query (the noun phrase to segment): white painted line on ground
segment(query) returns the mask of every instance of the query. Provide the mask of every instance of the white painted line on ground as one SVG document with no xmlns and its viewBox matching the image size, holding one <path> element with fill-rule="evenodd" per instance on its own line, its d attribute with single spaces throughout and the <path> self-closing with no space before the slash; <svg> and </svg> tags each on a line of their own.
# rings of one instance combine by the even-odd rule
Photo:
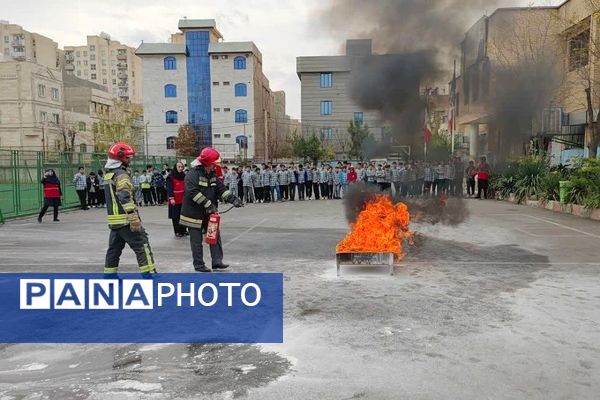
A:
<svg viewBox="0 0 600 400">
<path fill-rule="evenodd" d="M 251 231 L 255 228 L 257 227 L 264 222 L 267 221 L 267 218 L 265 218 L 260 221 L 246 230 L 235 237 L 231 239 L 225 244 L 224 243 L 223 247 L 227 247 L 228 246 L 244 235 Z"/>
<path fill-rule="evenodd" d="M 573 234 L 569 235 L 551 234 L 539 234 L 528 232 L 527 230 L 516 228 L 515 231 L 519 232 L 532 237 L 545 238 L 572 238 L 583 237 L 580 233 L 579 235 Z M 549 229 L 547 228 L 527 228 L 530 229 Z"/>
<path fill-rule="evenodd" d="M 585 231 L 562 224 L 543 218 L 541 218 L 525 214 L 524 215 L 532 219 L 536 220 L 541 221 L 570 230 L 595 238 L 600 239 L 600 235 L 593 234 Z"/>
</svg>

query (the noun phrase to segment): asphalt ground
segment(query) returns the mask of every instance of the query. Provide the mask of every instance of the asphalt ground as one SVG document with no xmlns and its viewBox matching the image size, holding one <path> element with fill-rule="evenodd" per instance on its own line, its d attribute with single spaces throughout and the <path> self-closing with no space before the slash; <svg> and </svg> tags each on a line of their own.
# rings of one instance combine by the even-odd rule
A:
<svg viewBox="0 0 600 400">
<path fill-rule="evenodd" d="M 330 200 L 251 205 L 223 215 L 222 230 L 226 261 L 234 272 L 283 272 L 285 277 L 284 338 L 283 345 L 0 345 L 0 399 L 165 399 L 227 398 L 260 399 L 597 399 L 600 392 L 600 226 L 598 222 L 497 201 L 467 200 L 470 218 L 458 227 L 411 224 L 417 239 L 391 277 L 385 268 L 344 268 L 339 279 L 335 272 L 335 245 L 348 231 L 341 202 Z M 59 223 L 51 222 L 51 215 L 40 225 L 33 219 L 14 221 L 0 227 L 0 272 L 101 272 L 109 233 L 104 221 L 104 209 L 61 213 Z M 192 272 L 189 240 L 174 238 L 166 207 L 149 207 L 140 209 L 160 272 Z M 135 273 L 136 267 L 132 251 L 125 249 L 120 269 Z"/>
</svg>

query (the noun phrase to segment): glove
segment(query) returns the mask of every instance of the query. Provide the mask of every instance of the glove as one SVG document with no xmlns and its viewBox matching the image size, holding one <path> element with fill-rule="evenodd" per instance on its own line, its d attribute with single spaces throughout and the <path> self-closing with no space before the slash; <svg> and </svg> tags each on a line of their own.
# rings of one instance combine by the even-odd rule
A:
<svg viewBox="0 0 600 400">
<path fill-rule="evenodd" d="M 244 206 L 243 202 L 238 198 L 236 197 L 235 196 L 231 203 L 234 207 L 239 208 Z"/>
<path fill-rule="evenodd" d="M 175 205 L 175 201 L 173 197 L 169 197 L 168 200 L 169 204 L 171 205 Z"/>
<path fill-rule="evenodd" d="M 141 221 L 137 213 L 133 212 L 134 213 L 127 214 L 127 219 L 129 223 L 130 229 L 133 232 L 140 232 L 142 228 Z"/>
<path fill-rule="evenodd" d="M 212 204 L 208 207 L 206 207 L 206 210 L 207 214 L 210 214 L 218 212 L 218 211 L 217 207 L 213 204 Z"/>
</svg>

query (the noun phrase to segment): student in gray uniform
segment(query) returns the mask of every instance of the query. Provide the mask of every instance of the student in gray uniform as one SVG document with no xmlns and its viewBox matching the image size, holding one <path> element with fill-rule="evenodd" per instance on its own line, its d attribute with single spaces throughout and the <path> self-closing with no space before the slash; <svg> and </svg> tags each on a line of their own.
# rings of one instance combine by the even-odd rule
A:
<svg viewBox="0 0 600 400">
<path fill-rule="evenodd" d="M 371 163 L 365 173 L 367 185 L 374 186 L 376 185 L 376 173 L 375 168 Z"/>
<path fill-rule="evenodd" d="M 377 164 L 377 169 L 375 173 L 375 179 L 380 191 L 384 191 L 385 189 L 385 173 L 381 164 Z"/>
<path fill-rule="evenodd" d="M 306 176 L 306 172 L 304 169 L 302 164 L 301 163 L 298 167 L 297 174 L 297 184 L 299 200 L 304 202 L 305 198 L 305 188 Z"/>
<path fill-rule="evenodd" d="M 327 199 L 328 197 L 328 184 L 329 176 L 324 164 L 323 163 L 319 171 L 319 179 L 321 198 L 323 199 Z"/>
<path fill-rule="evenodd" d="M 334 174 L 333 169 L 330 165 L 327 170 L 328 174 L 328 198 L 333 200 L 334 196 Z"/>
<path fill-rule="evenodd" d="M 252 186 L 252 171 L 250 171 L 250 167 L 246 167 L 242 173 L 242 185 L 244 189 L 244 199 L 245 203 L 254 203 L 254 189 Z"/>
<path fill-rule="evenodd" d="M 340 171 L 338 167 L 336 167 L 333 172 L 333 199 L 340 199 L 341 197 L 341 188 L 340 175 L 339 177 Z"/>
<path fill-rule="evenodd" d="M 408 164 L 405 165 L 401 163 L 399 170 L 400 184 L 400 195 L 401 197 L 409 195 L 408 194 L 408 172 L 407 168 Z"/>
<path fill-rule="evenodd" d="M 236 168 L 232 168 L 230 174 L 228 184 L 229 190 L 231 194 L 239 198 L 238 193 L 238 174 Z"/>
<path fill-rule="evenodd" d="M 271 200 L 273 202 L 277 201 L 277 200 L 281 201 L 281 194 L 279 188 L 279 167 L 275 166 L 274 166 L 271 172 L 270 177 Z"/>
<path fill-rule="evenodd" d="M 315 197 L 316 201 L 320 199 L 320 171 L 314 166 L 312 167 L 313 183 L 313 190 Z"/>
<path fill-rule="evenodd" d="M 286 166 L 282 165 L 280 165 L 280 169 L 278 173 L 280 193 L 280 201 L 284 200 L 288 200 L 289 173 Z"/>
<path fill-rule="evenodd" d="M 295 195 L 297 183 L 297 172 L 295 166 L 291 165 L 288 171 L 289 179 L 290 181 L 288 186 L 289 190 L 289 197 L 290 201 L 295 201 Z"/>
<path fill-rule="evenodd" d="M 413 196 L 417 194 L 416 187 L 416 173 L 415 169 L 414 164 L 409 164 L 407 172 L 408 190 L 409 194 Z"/>
<path fill-rule="evenodd" d="M 391 191 L 392 173 L 390 164 L 386 164 L 383 169 L 384 173 L 384 190 L 392 192 Z"/>
<path fill-rule="evenodd" d="M 307 164 L 305 171 L 306 171 L 306 178 L 305 187 L 306 197 L 309 201 L 312 197 L 313 177 L 313 171 L 310 164 Z"/>
<path fill-rule="evenodd" d="M 394 195 L 397 197 L 401 197 L 400 190 L 400 170 L 396 161 L 392 163 L 391 172 L 391 181 L 393 188 Z"/>
<path fill-rule="evenodd" d="M 259 203 L 263 202 L 263 190 L 262 173 L 260 169 L 261 168 L 255 167 L 252 178 L 252 183 L 254 187 L 256 202 Z"/>
<path fill-rule="evenodd" d="M 271 192 L 270 188 L 271 170 L 269 166 L 265 165 L 261 175 L 263 188 L 263 196 L 264 202 L 271 202 Z"/>
</svg>

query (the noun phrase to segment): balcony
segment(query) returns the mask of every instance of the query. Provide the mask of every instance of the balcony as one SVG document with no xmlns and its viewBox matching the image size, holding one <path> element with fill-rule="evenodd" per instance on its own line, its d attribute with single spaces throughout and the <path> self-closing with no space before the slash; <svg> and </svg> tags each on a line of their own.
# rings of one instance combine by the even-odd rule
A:
<svg viewBox="0 0 600 400">
<path fill-rule="evenodd" d="M 127 54 L 128 53 L 119 51 L 117 54 L 117 59 L 120 60 L 127 60 Z"/>
<path fill-rule="evenodd" d="M 68 71 L 74 71 L 75 67 L 74 65 L 70 63 L 66 63 L 65 66 L 65 70 Z"/>
<path fill-rule="evenodd" d="M 74 61 L 74 55 L 71 53 L 66 53 L 65 56 L 65 61 L 70 62 Z"/>
<path fill-rule="evenodd" d="M 117 64 L 117 68 L 121 70 L 123 69 L 127 69 L 128 68 L 128 64 L 124 62 L 120 62 L 118 63 Z"/>
<path fill-rule="evenodd" d="M 119 80 L 118 87 L 121 88 L 128 88 L 128 82 L 125 80 L 121 80 L 120 82 Z"/>
<path fill-rule="evenodd" d="M 128 79 L 128 75 L 127 73 L 123 71 L 119 71 L 117 75 L 118 78 L 124 80 Z"/>
<path fill-rule="evenodd" d="M 13 48 L 18 47 L 23 47 L 25 46 L 25 42 L 23 38 L 19 38 L 21 39 L 13 39 L 11 43 L 11 45 Z"/>
</svg>

